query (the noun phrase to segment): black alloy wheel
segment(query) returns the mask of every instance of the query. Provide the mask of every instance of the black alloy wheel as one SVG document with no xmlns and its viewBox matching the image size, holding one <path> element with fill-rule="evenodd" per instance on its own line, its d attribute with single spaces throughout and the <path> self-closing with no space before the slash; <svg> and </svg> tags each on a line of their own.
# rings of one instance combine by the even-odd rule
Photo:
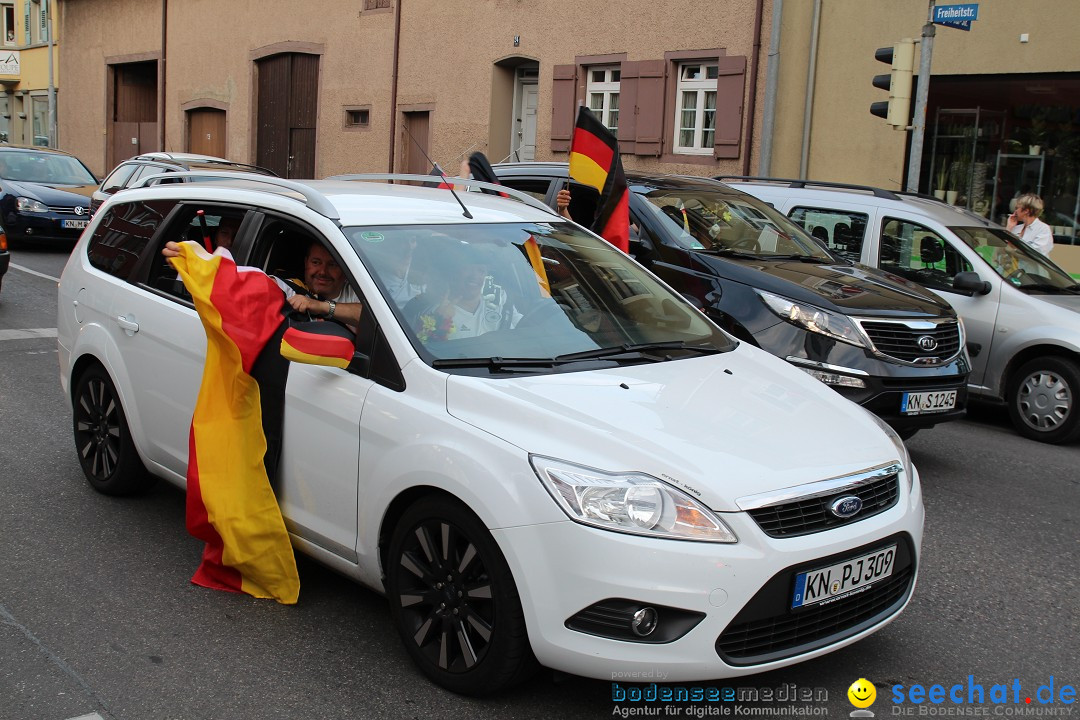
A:
<svg viewBox="0 0 1080 720">
<path fill-rule="evenodd" d="M 1013 375 L 1009 384 L 1008 407 L 1011 419 L 1018 432 L 1028 438 L 1051 444 L 1067 443 L 1080 439 L 1080 366 L 1068 358 L 1049 356 L 1034 359 L 1026 363 Z"/>
<path fill-rule="evenodd" d="M 451 691 L 467 695 L 487 695 L 521 682 L 535 666 L 516 587 L 508 566 L 494 539 L 477 517 L 462 504 L 444 497 L 423 498 L 406 511 L 394 529 L 387 558 L 387 592 L 396 626 L 410 655 L 432 681 Z"/>
<path fill-rule="evenodd" d="M 122 406 L 111 379 L 101 366 L 95 364 L 81 374 L 77 380 L 73 397 L 73 428 L 76 447 L 83 471 L 92 488 L 106 495 L 125 495 L 144 490 L 152 484 L 152 480 L 143 467 L 130 433 Z"/>
</svg>

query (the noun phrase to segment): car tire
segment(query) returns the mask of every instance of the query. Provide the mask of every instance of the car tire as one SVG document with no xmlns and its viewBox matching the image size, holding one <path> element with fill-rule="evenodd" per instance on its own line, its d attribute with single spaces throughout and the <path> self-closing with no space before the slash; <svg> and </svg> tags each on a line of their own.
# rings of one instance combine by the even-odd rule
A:
<svg viewBox="0 0 1080 720">
<path fill-rule="evenodd" d="M 1008 410 L 1013 424 L 1021 435 L 1042 442 L 1053 444 L 1069 443 L 1080 438 L 1080 367 L 1076 362 L 1066 358 L 1050 356 L 1032 360 L 1024 364 L 1012 377 L 1008 387 Z"/>
<path fill-rule="evenodd" d="M 145 470 L 135 447 L 118 394 L 107 372 L 99 365 L 92 365 L 81 374 L 75 384 L 73 396 L 73 433 L 80 464 L 90 485 L 101 494 L 116 496 L 127 495 L 142 491 L 153 485 L 153 479 Z"/>
<path fill-rule="evenodd" d="M 488 695 L 507 689 L 525 679 L 536 667 L 516 586 L 510 570 L 494 538 L 475 514 L 462 504 L 444 496 L 431 496 L 421 499 L 407 509 L 393 530 L 386 561 L 386 588 L 394 622 L 410 656 L 433 682 L 451 691 L 470 696 Z"/>
</svg>

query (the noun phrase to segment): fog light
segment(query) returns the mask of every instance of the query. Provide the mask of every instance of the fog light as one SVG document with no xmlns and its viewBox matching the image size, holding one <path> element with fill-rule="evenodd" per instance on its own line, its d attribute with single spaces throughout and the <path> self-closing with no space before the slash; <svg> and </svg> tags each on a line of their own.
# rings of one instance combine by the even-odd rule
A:
<svg viewBox="0 0 1080 720">
<path fill-rule="evenodd" d="M 822 382 L 828 385 L 835 386 L 857 388 L 865 388 L 866 384 L 862 379 L 830 372 L 804 367 L 799 367 L 803 371 Z"/>
<path fill-rule="evenodd" d="M 635 635 L 641 637 L 645 637 L 651 634 L 657 628 L 658 616 L 657 611 L 651 607 L 646 607 L 635 611 L 631 624 L 631 628 Z"/>
</svg>

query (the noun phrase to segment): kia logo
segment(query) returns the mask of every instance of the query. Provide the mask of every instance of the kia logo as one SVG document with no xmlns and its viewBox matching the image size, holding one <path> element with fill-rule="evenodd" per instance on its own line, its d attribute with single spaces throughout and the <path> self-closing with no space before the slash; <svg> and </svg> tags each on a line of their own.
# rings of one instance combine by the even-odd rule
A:
<svg viewBox="0 0 1080 720">
<path fill-rule="evenodd" d="M 74 213 L 77 215 L 81 215 L 84 213 L 84 209 L 80 206 L 76 206 L 75 208 L 74 206 Z"/>
<path fill-rule="evenodd" d="M 837 517 L 843 519 L 851 518 L 859 512 L 863 506 L 863 501 L 858 496 L 844 496 L 833 501 L 830 505 L 829 510 Z"/>
<path fill-rule="evenodd" d="M 916 342 L 920 349 L 929 352 L 938 348 L 938 341 L 932 336 L 924 335 L 917 338 Z"/>
</svg>

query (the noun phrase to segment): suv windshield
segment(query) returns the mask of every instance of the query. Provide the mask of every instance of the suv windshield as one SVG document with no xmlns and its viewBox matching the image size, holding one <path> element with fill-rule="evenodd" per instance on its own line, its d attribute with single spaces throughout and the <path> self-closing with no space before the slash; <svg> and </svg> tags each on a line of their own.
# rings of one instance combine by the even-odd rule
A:
<svg viewBox="0 0 1080 720">
<path fill-rule="evenodd" d="M 1055 265 L 1047 258 L 1027 245 L 1003 228 L 973 227 L 950 227 L 952 231 L 974 250 L 1002 277 L 1021 290 L 1048 292 L 1080 292 L 1080 286 L 1063 270 Z"/>
<path fill-rule="evenodd" d="M 806 235 L 802 229 L 768 206 L 747 196 L 701 188 L 668 188 L 639 194 L 649 201 L 648 208 L 654 212 L 673 241 L 684 249 L 736 254 L 747 254 L 763 258 L 776 257 L 804 259 L 832 263 L 836 260 L 820 245 Z"/>
<path fill-rule="evenodd" d="M 735 342 L 631 260 L 605 242 L 568 223 L 508 223 L 373 227 L 347 227 L 343 230 L 399 318 L 421 356 L 436 367 L 483 367 L 493 371 L 574 365 L 588 359 L 609 362 L 649 362 L 731 349 Z"/>
<path fill-rule="evenodd" d="M 74 157 L 49 153 L 25 152 L 11 152 L 0 155 L 0 178 L 13 181 L 71 185 L 92 185 L 98 183 L 92 174 Z"/>
</svg>

